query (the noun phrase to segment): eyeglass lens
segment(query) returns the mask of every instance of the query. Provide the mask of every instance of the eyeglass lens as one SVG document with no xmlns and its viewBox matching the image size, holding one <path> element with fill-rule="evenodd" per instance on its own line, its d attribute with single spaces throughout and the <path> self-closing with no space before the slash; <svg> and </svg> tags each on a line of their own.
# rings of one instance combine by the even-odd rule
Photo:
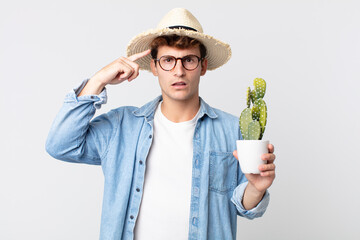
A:
<svg viewBox="0 0 360 240">
<path fill-rule="evenodd" d="M 166 55 L 167 56 L 162 56 L 159 60 L 160 67 L 167 71 L 168 71 L 172 70 L 175 66 L 177 62 L 177 59 L 181 59 L 182 64 L 185 69 L 190 70 L 194 70 L 198 65 L 200 60 L 198 56 L 194 55 L 189 55 L 182 58 L 175 58 L 174 56 L 170 56 Z"/>
</svg>

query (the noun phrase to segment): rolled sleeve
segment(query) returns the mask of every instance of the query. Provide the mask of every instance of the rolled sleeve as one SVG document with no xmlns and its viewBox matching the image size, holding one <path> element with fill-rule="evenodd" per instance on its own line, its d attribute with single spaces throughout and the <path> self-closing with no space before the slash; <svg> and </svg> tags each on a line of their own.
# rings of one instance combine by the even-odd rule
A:
<svg viewBox="0 0 360 240">
<path fill-rule="evenodd" d="M 85 95 L 78 97 L 78 95 L 82 90 L 85 86 L 89 79 L 85 79 L 80 85 L 74 88 L 67 94 L 65 98 L 65 102 L 93 102 L 93 104 L 96 109 L 100 109 L 102 105 L 107 103 L 107 92 L 105 87 L 99 95 Z"/>
<path fill-rule="evenodd" d="M 111 111 L 109 113 L 101 115 L 91 121 L 95 114 L 96 110 L 100 108 L 102 104 L 106 104 L 107 99 L 106 91 L 105 87 L 99 95 L 91 95 L 77 96 L 85 86 L 89 79 L 86 79 L 77 87 L 71 90 L 65 97 L 64 102 L 53 123 L 48 135 L 46 142 L 46 151 L 52 156 L 57 159 L 70 162 L 93 164 L 100 165 L 102 156 L 105 154 L 109 145 L 111 138 L 116 130 L 118 125 L 116 113 Z"/>
<path fill-rule="evenodd" d="M 249 210 L 246 210 L 242 204 L 242 201 L 245 189 L 248 183 L 249 182 L 244 182 L 237 186 L 234 191 L 231 200 L 235 205 L 238 211 L 238 215 L 239 215 L 248 219 L 252 219 L 260 217 L 264 214 L 266 210 L 270 200 L 270 195 L 268 191 L 266 191 L 264 196 L 262 200 L 259 202 L 257 206 Z"/>
</svg>

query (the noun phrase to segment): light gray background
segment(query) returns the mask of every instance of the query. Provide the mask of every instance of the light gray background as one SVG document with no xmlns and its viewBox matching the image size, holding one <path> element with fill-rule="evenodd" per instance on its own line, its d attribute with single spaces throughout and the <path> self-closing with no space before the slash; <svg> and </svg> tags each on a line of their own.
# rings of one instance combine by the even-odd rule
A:
<svg viewBox="0 0 360 240">
<path fill-rule="evenodd" d="M 103 175 L 100 167 L 67 163 L 52 159 L 45 151 L 44 146 L 48 131 L 66 93 L 84 79 L 91 76 L 102 67 L 124 54 L 128 42 L 135 35 L 155 26 L 164 14 L 174 7 L 187 7 L 201 22 L 205 32 L 231 44 L 233 55 L 228 64 L 213 72 L 208 72 L 201 82 L 201 95 L 209 104 L 238 116 L 245 106 L 245 91 L 255 77 L 263 77 L 267 82 L 268 126 L 265 135 L 276 147 L 277 178 L 270 189 L 271 203 L 263 218 L 251 221 L 238 218 L 238 239 L 360 239 L 359 218 L 359 132 L 359 101 L 360 25 L 359 2 L 346 0 L 246 1 L 146 1 L 20 1 L 0 1 L 0 50 L 1 108 L 0 225 L 0 239 L 8 240 L 17 239 L 98 239 L 103 189 Z M 109 101 L 98 113 L 102 113 L 121 105 L 140 106 L 160 94 L 157 80 L 145 71 L 134 82 L 108 87 Z"/>
</svg>

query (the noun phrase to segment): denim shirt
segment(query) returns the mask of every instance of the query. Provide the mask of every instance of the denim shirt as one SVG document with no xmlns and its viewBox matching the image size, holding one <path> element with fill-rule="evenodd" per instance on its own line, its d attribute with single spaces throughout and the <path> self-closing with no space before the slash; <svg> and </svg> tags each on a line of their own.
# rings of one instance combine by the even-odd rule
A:
<svg viewBox="0 0 360 240">
<path fill-rule="evenodd" d="M 162 97 L 160 96 L 140 108 L 131 106 L 119 107 L 97 117 L 92 120 L 96 110 L 107 101 L 106 88 L 98 95 L 77 96 L 88 80 L 84 80 L 79 87 L 74 89 L 66 95 L 64 103 L 53 123 L 46 142 L 46 149 L 49 154 L 57 159 L 70 162 L 101 165 L 104 176 L 104 190 L 100 234 L 100 240 L 126 240 L 134 238 L 134 227 L 139 213 L 143 190 L 147 156 L 152 143 L 154 113 L 158 104 Z M 211 107 L 200 97 L 200 107 L 199 118 L 196 124 L 193 140 L 192 181 L 188 240 L 222 240 L 236 239 L 237 221 L 237 215 L 251 219 L 262 216 L 266 209 L 269 202 L 269 195 L 268 190 L 259 204 L 251 210 L 245 210 L 241 203 L 247 180 L 241 170 L 238 162 L 231 153 L 236 149 L 236 140 L 242 139 L 237 117 Z"/>
</svg>

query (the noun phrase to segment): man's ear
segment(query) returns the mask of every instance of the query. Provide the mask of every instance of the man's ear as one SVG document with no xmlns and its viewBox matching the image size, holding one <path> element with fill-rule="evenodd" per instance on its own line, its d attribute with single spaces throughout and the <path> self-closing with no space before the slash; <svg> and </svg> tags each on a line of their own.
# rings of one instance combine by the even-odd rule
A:
<svg viewBox="0 0 360 240">
<path fill-rule="evenodd" d="M 205 58 L 201 63 L 201 76 L 204 76 L 207 70 L 208 62 L 209 61 Z"/>
<path fill-rule="evenodd" d="M 158 75 L 157 69 L 155 65 L 155 61 L 153 58 L 150 63 L 151 70 L 154 76 L 158 76 Z"/>
</svg>

